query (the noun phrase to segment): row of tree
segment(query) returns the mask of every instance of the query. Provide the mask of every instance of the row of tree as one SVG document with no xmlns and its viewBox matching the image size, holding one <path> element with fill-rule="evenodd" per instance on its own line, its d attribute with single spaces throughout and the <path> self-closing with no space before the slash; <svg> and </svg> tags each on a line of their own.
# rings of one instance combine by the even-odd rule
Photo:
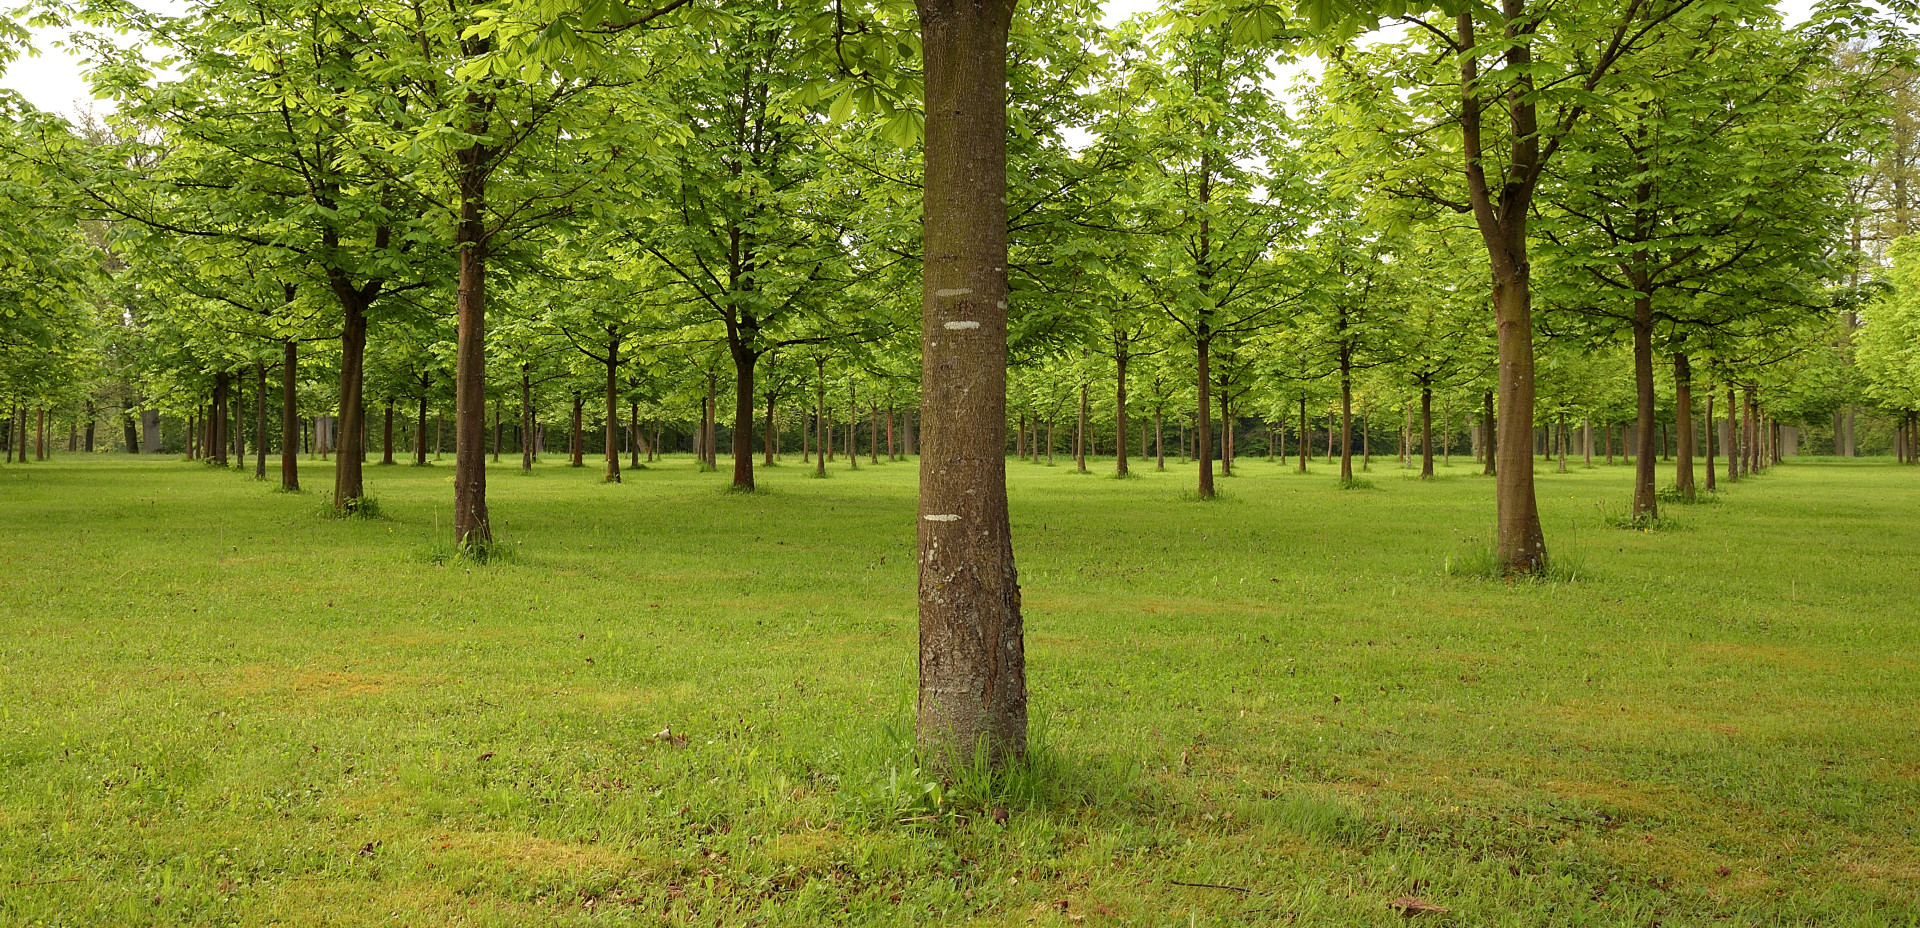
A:
<svg viewBox="0 0 1920 928">
<path fill-rule="evenodd" d="M 583 457 L 585 423 L 599 423 L 607 480 L 673 421 L 712 466 L 726 420 L 734 488 L 749 491 L 783 428 L 805 420 L 809 454 L 841 427 L 921 432 L 922 725 L 1017 750 L 1024 733 L 1018 602 L 1003 484 L 1008 451 L 1025 456 L 1066 411 L 1083 424 L 1100 395 L 1121 473 L 1141 420 L 1177 421 L 1203 499 L 1235 454 L 1239 422 L 1306 436 L 1329 409 L 1344 479 L 1353 479 L 1355 420 L 1399 415 L 1406 441 L 1470 421 L 1493 475 L 1499 559 L 1512 571 L 1542 570 L 1548 554 L 1532 490 L 1536 428 L 1564 449 L 1572 432 L 1631 424 L 1633 448 L 1655 448 L 1672 423 L 1678 492 L 1691 496 L 1704 423 L 1724 419 L 1738 458 L 1762 466 L 1780 425 L 1828 420 L 1846 452 L 1862 403 L 1894 423 L 1899 454 L 1910 460 L 1917 374 L 1896 239 L 1907 233 L 1915 71 L 1906 33 L 1866 4 L 1830 2 L 1795 29 L 1759 0 L 1345 4 L 1180 0 L 1109 29 L 1088 0 L 958 2 L 532 3 L 521 0 L 199 0 L 177 17 L 106 3 L 61 8 L 114 115 L 72 123 L 12 101 L 0 126 L 0 334 L 13 437 L 55 408 L 188 417 L 196 449 L 240 455 L 251 401 L 257 474 L 275 443 L 290 487 L 302 445 L 335 451 L 333 503 L 344 514 L 362 506 L 371 419 L 411 409 L 419 449 L 429 408 L 452 407 L 456 541 L 482 557 L 491 541 L 485 466 L 505 435 L 536 436 L 558 397 Z M 1657 518 L 1655 455 L 1636 455 L 1633 518 Z M 1317 80 L 1280 88 L 1274 66 L 1313 53 L 1326 65 Z"/>
</svg>

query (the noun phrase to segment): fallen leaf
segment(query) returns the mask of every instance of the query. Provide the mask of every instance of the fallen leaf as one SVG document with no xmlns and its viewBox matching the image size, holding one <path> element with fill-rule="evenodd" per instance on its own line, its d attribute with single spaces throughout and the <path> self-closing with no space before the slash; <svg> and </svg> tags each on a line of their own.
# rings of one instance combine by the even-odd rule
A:
<svg viewBox="0 0 1920 928">
<path fill-rule="evenodd" d="M 1389 903 L 1389 907 L 1397 911 L 1404 917 L 1409 918 L 1422 914 L 1447 914 L 1449 909 L 1433 904 L 1412 896 L 1404 896 L 1394 899 Z"/>
</svg>

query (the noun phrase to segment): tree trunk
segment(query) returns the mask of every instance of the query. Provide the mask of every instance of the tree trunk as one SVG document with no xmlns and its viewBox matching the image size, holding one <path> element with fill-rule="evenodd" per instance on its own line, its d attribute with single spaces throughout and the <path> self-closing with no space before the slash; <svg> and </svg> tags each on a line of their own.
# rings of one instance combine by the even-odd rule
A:
<svg viewBox="0 0 1920 928">
<path fill-rule="evenodd" d="M 1126 342 L 1123 335 L 1121 342 L 1121 348 L 1116 354 L 1116 375 L 1115 388 L 1116 410 L 1115 416 L 1116 438 L 1116 465 L 1115 472 L 1117 476 L 1124 477 L 1129 474 L 1128 455 L 1128 446 L 1129 438 L 1127 408 L 1127 387 L 1126 380 L 1128 356 L 1125 349 Z"/>
<path fill-rule="evenodd" d="M 486 265 L 488 254 L 487 232 L 483 223 L 492 148 L 477 142 L 455 152 L 460 214 L 454 244 L 458 263 L 456 306 L 457 314 L 455 406 L 456 427 L 454 488 L 455 492 L 454 535 L 457 546 L 488 545 L 493 541 L 487 502 L 484 450 Z M 467 100 L 472 125 L 466 126 L 469 138 L 486 138 L 485 101 L 475 92 Z"/>
<path fill-rule="evenodd" d="M 981 751 L 990 767 L 1002 767 L 1026 755 L 1027 700 L 1022 617 L 1005 488 L 1004 443 L 1007 350 L 1006 43 L 1016 0 L 919 0 L 925 80 L 924 270 L 922 336 L 924 442 L 918 515 L 920 672 L 916 738 L 923 762 L 935 770 L 960 768 Z"/>
<path fill-rule="evenodd" d="M 216 373 L 211 411 L 208 417 L 209 430 L 207 446 L 212 462 L 221 467 L 228 467 L 229 437 L 226 433 L 229 427 L 229 411 L 230 375 L 223 371 Z M 44 447 L 45 419 L 45 410 L 42 409 L 40 423 L 40 445 Z"/>
<path fill-rule="evenodd" d="M 816 470 L 815 477 L 826 477 L 827 443 L 828 429 L 826 423 L 824 368 L 824 359 L 816 359 L 817 372 L 816 387 L 815 442 Z"/>
<path fill-rule="evenodd" d="M 752 442 L 757 366 L 760 355 L 748 344 L 746 339 L 737 335 L 729 335 L 729 351 L 735 367 L 736 389 L 733 433 L 731 437 L 731 448 L 733 460 L 732 489 L 741 492 L 752 492 L 756 487 L 754 468 Z M 768 465 L 772 464 L 769 451 Z"/>
<path fill-rule="evenodd" d="M 1498 423 L 1495 417 L 1495 407 L 1494 392 L 1488 391 L 1483 393 L 1482 430 L 1482 441 L 1484 457 L 1483 474 L 1487 476 L 1497 476 Z"/>
<path fill-rule="evenodd" d="M 521 420 L 520 427 L 521 435 L 520 446 L 523 474 L 530 474 L 535 458 L 535 449 L 536 445 L 532 417 L 530 373 L 524 363 L 521 367 Z"/>
<path fill-rule="evenodd" d="M 851 377 L 849 383 L 849 405 L 848 410 L 846 451 L 849 463 L 849 470 L 858 470 L 857 453 L 857 389 Z"/>
<path fill-rule="evenodd" d="M 1431 414 L 1432 396 L 1431 386 L 1423 384 L 1421 393 L 1422 463 L 1421 479 L 1430 479 L 1434 477 L 1434 463 Z"/>
<path fill-rule="evenodd" d="M 393 429 L 393 421 L 394 403 L 390 396 L 386 401 L 384 411 L 382 465 L 392 465 L 396 463 L 394 458 Z"/>
<path fill-rule="evenodd" d="M 365 431 L 365 413 L 363 401 L 364 363 L 367 335 L 366 302 L 358 294 L 336 288 L 343 311 L 339 388 L 339 405 L 334 440 L 323 447 L 336 453 L 334 504 L 336 511 L 343 514 L 354 511 L 365 494 L 362 463 L 365 450 L 358 445 Z"/>
<path fill-rule="evenodd" d="M 583 409 L 584 401 L 582 392 L 575 390 L 573 396 L 570 440 L 569 445 L 570 467 L 584 467 Z"/>
<path fill-rule="evenodd" d="M 1157 471 L 1165 471 L 1163 416 L 1161 409 L 1156 408 L 1154 420 L 1154 445 Z"/>
<path fill-rule="evenodd" d="M 1737 402 L 1734 384 L 1729 383 L 1727 387 L 1727 442 L 1724 450 L 1727 458 L 1726 480 L 1730 483 L 1738 482 L 1739 476 L 1739 444 Z"/>
<path fill-rule="evenodd" d="M 1233 440 L 1233 426 L 1230 410 L 1230 399 L 1227 389 L 1226 378 L 1221 377 L 1219 398 L 1221 431 L 1219 451 L 1222 477 L 1231 477 L 1234 453 Z"/>
<path fill-rule="evenodd" d="M 1636 403 L 1635 444 L 1637 449 L 1631 516 L 1636 522 L 1652 520 L 1658 516 L 1656 492 L 1656 455 L 1650 452 L 1656 440 L 1655 426 L 1656 400 L 1653 376 L 1652 339 L 1653 318 L 1650 298 L 1643 289 L 1633 299 L 1632 338 Z"/>
<path fill-rule="evenodd" d="M 1340 481 L 1349 484 L 1353 479 L 1351 445 L 1351 431 L 1352 405 L 1350 355 L 1344 345 L 1341 350 L 1340 363 L 1341 382 L 1340 387 Z"/>
<path fill-rule="evenodd" d="M 870 402 L 869 407 L 870 415 L 869 419 L 870 429 L 870 464 L 879 464 L 878 456 L 879 440 L 879 416 L 877 404 Z M 1002 442 L 1001 453 L 1004 457 L 1004 442 Z"/>
<path fill-rule="evenodd" d="M 1088 417 L 1088 390 L 1086 384 L 1082 383 L 1080 387 L 1080 399 L 1075 437 L 1075 448 L 1077 473 L 1087 473 L 1086 459 L 1087 455 L 1086 448 Z"/>
<path fill-rule="evenodd" d="M 297 402 L 298 352 L 295 340 L 283 341 L 281 441 L 281 482 L 283 491 L 295 492 L 300 489 L 297 458 L 303 429 Z"/>
<path fill-rule="evenodd" d="M 1712 493 L 1716 488 L 1715 459 L 1716 443 L 1714 439 L 1717 425 L 1714 413 L 1714 391 L 1711 382 L 1705 392 L 1706 401 L 1703 423 L 1705 489 Z"/>
<path fill-rule="evenodd" d="M 776 444 L 778 433 L 775 420 L 776 404 L 776 394 L 770 390 L 767 394 L 763 427 L 764 466 L 770 467 L 774 465 L 777 452 Z"/>
<path fill-rule="evenodd" d="M 1194 445 L 1195 455 L 1198 465 L 1198 481 L 1197 494 L 1200 499 L 1212 499 L 1215 495 L 1212 457 L 1210 377 L 1210 341 L 1207 325 L 1203 319 L 1200 328 L 1200 336 L 1197 340 L 1197 410 L 1196 433 Z"/>
<path fill-rule="evenodd" d="M 618 414 L 618 392 L 619 340 L 613 330 L 609 328 L 605 372 L 604 417 L 604 449 L 606 469 L 603 480 L 608 483 L 622 483 L 620 466 Z"/>
<path fill-rule="evenodd" d="M 426 421 L 428 400 L 426 394 L 427 385 L 423 380 L 422 392 L 417 398 L 416 422 L 413 434 L 413 466 L 423 466 L 427 465 Z"/>
<path fill-rule="evenodd" d="M 1685 353 L 1676 352 L 1674 356 L 1674 372 L 1676 392 L 1676 488 L 1686 500 L 1696 499 L 1694 464 L 1694 426 L 1690 360 Z"/>
</svg>

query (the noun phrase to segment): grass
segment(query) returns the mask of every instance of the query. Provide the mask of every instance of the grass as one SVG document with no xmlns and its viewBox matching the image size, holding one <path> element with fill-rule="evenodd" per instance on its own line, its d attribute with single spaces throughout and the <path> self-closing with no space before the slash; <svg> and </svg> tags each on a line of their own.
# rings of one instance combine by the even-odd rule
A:
<svg viewBox="0 0 1920 928">
<path fill-rule="evenodd" d="M 1920 921 L 1920 628 L 1920 472 L 1887 464 L 1787 464 L 1689 514 L 1686 532 L 1622 533 L 1595 514 L 1626 499 L 1625 466 L 1537 476 L 1551 551 L 1580 565 L 1577 582 L 1489 583 L 1451 577 L 1449 563 L 1487 549 L 1491 480 L 1387 481 L 1368 493 L 1342 492 L 1334 476 L 1243 459 L 1229 506 L 1189 503 L 1189 467 L 1100 482 L 1009 462 L 1036 725 L 1034 764 L 1012 777 L 931 781 L 910 752 L 915 645 L 912 466 L 880 466 L 816 481 L 800 466 L 761 471 L 766 493 L 735 495 L 682 456 L 614 485 L 556 462 L 523 479 L 505 462 L 490 481 L 494 518 L 515 557 L 480 565 L 446 551 L 452 491 L 447 468 L 370 471 L 382 519 L 321 519 L 308 497 L 173 459 L 72 459 L 0 469 L 0 923 L 11 925 L 1258 925 L 1399 925 L 1388 900 L 1412 894 L 1452 911 L 1417 917 L 1428 925 L 1913 925 Z M 327 487 L 327 466 L 303 461 L 303 482 Z"/>
</svg>

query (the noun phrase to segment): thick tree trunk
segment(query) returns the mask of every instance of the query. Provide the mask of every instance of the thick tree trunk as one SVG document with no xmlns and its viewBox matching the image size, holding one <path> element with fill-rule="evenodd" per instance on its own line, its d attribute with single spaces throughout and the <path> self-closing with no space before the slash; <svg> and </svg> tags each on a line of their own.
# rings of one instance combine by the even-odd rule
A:
<svg viewBox="0 0 1920 928">
<path fill-rule="evenodd" d="M 364 449 L 360 444 L 365 433 L 365 412 L 363 400 L 364 364 L 367 335 L 366 303 L 357 293 L 341 293 L 343 315 L 339 386 L 339 407 L 333 440 L 324 447 L 335 453 L 334 508 L 342 515 L 356 510 L 365 494 L 363 472 Z"/>
<path fill-rule="evenodd" d="M 1656 440 L 1656 399 L 1653 375 L 1652 318 L 1651 299 L 1643 291 L 1633 299 L 1632 340 L 1636 403 L 1635 445 L 1637 451 L 1631 516 L 1637 521 L 1657 518 L 1656 477 L 1657 455 L 1650 453 Z"/>
<path fill-rule="evenodd" d="M 485 366 L 485 335 L 487 234 L 483 223 L 490 152 L 476 144 L 457 152 L 460 216 L 455 235 L 455 249 L 458 261 L 456 306 L 457 332 L 455 400 L 456 438 L 454 537 L 458 546 L 488 545 L 493 541 L 487 502 L 484 450 Z M 474 137 L 487 135 L 482 127 L 475 127 Z"/>
<path fill-rule="evenodd" d="M 733 468 L 731 487 L 734 491 L 751 492 L 756 488 L 752 445 L 757 366 L 759 356 L 742 338 L 730 337 L 729 352 L 735 368 L 736 388 L 733 433 L 731 437 Z"/>
<path fill-rule="evenodd" d="M 918 525 L 920 633 L 920 677 L 916 737 L 923 761 L 935 770 L 956 768 L 981 752 L 990 766 L 1001 767 L 1024 756 L 1027 743 L 1027 698 L 1022 617 L 1005 488 L 1004 438 L 1007 358 L 1006 46 L 1015 0 L 919 0 L 925 79 L 924 271 L 922 329 L 924 441 Z"/>
</svg>

